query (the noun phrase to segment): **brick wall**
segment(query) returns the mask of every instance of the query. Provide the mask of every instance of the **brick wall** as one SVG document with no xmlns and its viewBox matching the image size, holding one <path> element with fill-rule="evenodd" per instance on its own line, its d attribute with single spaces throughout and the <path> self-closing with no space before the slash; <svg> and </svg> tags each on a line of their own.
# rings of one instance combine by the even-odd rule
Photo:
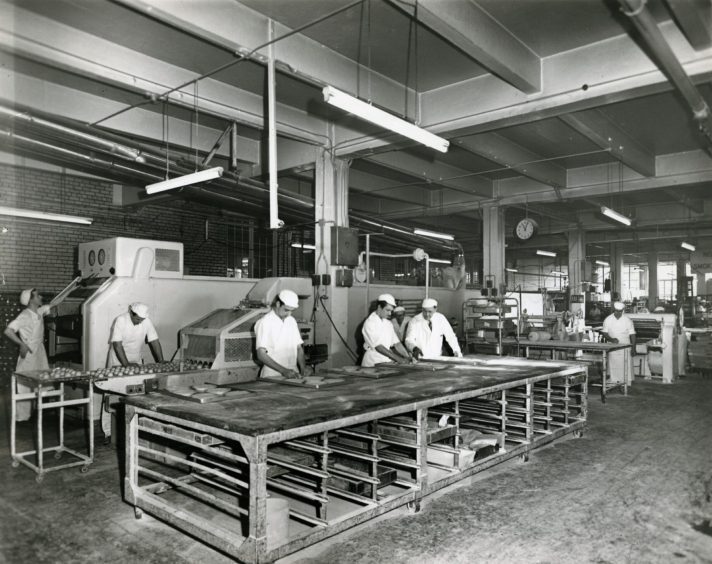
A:
<svg viewBox="0 0 712 564">
<path fill-rule="evenodd" d="M 175 202 L 128 211 L 114 204 L 112 183 L 89 178 L 8 165 L 0 165 L 0 206 L 6 206 L 91 217 L 95 220 L 91 226 L 86 226 L 0 216 L 0 292 L 18 292 L 25 287 L 37 287 L 50 294 L 59 291 L 71 281 L 77 269 L 76 249 L 79 243 L 119 236 L 182 242 L 184 246 L 184 266 L 188 275 L 226 276 L 227 256 L 225 217 L 216 216 L 216 209 L 192 203 Z M 205 219 L 209 220 L 209 240 L 205 240 Z"/>
</svg>

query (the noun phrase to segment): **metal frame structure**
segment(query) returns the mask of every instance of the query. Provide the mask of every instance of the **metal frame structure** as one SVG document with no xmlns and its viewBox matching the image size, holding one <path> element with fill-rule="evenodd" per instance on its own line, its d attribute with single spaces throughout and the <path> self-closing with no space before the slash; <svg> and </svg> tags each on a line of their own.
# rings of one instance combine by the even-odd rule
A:
<svg viewBox="0 0 712 564">
<path fill-rule="evenodd" d="M 81 465 L 81 472 L 85 473 L 93 462 L 94 456 L 93 397 L 93 383 L 85 377 L 75 377 L 44 379 L 40 377 L 41 370 L 25 373 L 13 373 L 11 380 L 11 449 L 12 467 L 18 467 L 21 463 L 37 473 L 36 481 L 41 483 L 46 473 Z M 66 407 L 87 405 L 86 421 L 88 434 L 88 456 L 68 447 L 64 444 L 64 411 Z M 16 435 L 17 425 L 15 419 L 17 401 L 36 400 L 36 449 L 18 453 L 16 449 Z M 43 421 L 43 412 L 49 409 L 59 409 L 59 445 L 44 448 Z M 65 383 L 82 383 L 87 390 L 87 397 L 75 399 L 65 399 Z M 46 468 L 44 464 L 44 454 L 53 451 L 55 459 L 59 460 L 63 453 L 68 453 L 79 460 Z M 32 392 L 17 393 L 17 381 L 32 387 Z M 59 389 L 48 390 L 46 386 L 59 384 Z M 37 463 L 33 464 L 28 458 L 36 454 Z M 56 401 L 46 402 L 51 398 L 57 398 Z"/>
<path fill-rule="evenodd" d="M 186 402 L 185 408 L 155 394 L 126 398 L 126 455 L 125 500 L 135 507 L 137 519 L 144 510 L 243 562 L 270 562 L 407 503 L 417 510 L 424 496 L 517 455 L 526 461 L 531 450 L 570 433 L 581 435 L 587 419 L 587 371 L 583 365 L 571 363 L 539 363 L 528 361 L 530 365 L 551 367 L 533 376 L 504 377 L 455 390 L 383 403 L 343 417 L 335 406 L 332 416 L 303 424 L 293 423 L 310 410 L 309 400 L 286 411 L 257 433 L 240 423 L 260 417 L 260 402 L 279 394 L 279 384 L 256 383 L 255 393 L 238 406 L 208 407 Z M 267 502 L 273 497 L 287 497 L 290 528 L 286 538 L 274 538 Z M 408 376 L 402 374 L 380 379 L 354 378 L 342 388 L 344 395 L 358 379 L 378 403 L 379 391 L 391 389 Z M 491 439 L 489 449 L 470 451 L 458 442 L 468 428 Z M 337 488 L 336 480 L 358 478 L 367 485 L 365 491 L 355 492 Z M 336 469 L 332 459 L 338 456 L 361 462 L 363 471 Z M 398 477 L 387 486 L 379 482 L 376 472 L 381 465 L 396 471 Z M 443 415 L 453 422 L 447 439 L 429 443 L 438 432 Z M 523 359 L 493 359 L 501 376 Z M 453 371 L 477 373 L 477 367 L 465 360 Z M 279 456 L 280 449 L 289 449 L 303 458 L 285 459 Z M 468 453 L 470 457 L 464 464 L 460 457 Z"/>
</svg>

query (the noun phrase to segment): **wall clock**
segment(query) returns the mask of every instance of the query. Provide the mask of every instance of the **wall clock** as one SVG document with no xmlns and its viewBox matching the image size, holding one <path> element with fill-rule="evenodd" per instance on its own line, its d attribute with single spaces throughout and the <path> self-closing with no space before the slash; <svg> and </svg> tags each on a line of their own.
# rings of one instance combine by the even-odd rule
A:
<svg viewBox="0 0 712 564">
<path fill-rule="evenodd" d="M 538 229 L 538 225 L 536 221 L 527 217 L 520 220 L 516 225 L 514 232 L 515 237 L 521 241 L 526 241 L 532 238 L 537 233 Z"/>
</svg>

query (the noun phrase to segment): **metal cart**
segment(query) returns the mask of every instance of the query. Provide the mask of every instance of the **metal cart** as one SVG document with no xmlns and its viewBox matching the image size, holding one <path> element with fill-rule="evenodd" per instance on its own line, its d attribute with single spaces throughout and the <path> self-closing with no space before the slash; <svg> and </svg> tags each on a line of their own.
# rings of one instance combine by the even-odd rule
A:
<svg viewBox="0 0 712 564">
<path fill-rule="evenodd" d="M 76 466 L 81 466 L 81 472 L 86 473 L 94 458 L 93 395 L 92 377 L 85 375 L 54 375 L 45 371 L 40 370 L 23 373 L 13 373 L 11 381 L 11 449 L 12 467 L 18 467 L 21 463 L 37 473 L 36 481 L 41 483 L 46 473 Z M 65 446 L 64 439 L 65 407 L 87 405 L 85 418 L 88 429 L 88 455 Z M 17 453 L 16 442 L 17 425 L 15 419 L 18 401 L 36 400 L 36 449 Z M 43 422 L 44 410 L 59 409 L 59 445 L 48 447 L 44 447 Z M 60 459 L 63 453 L 70 454 L 78 460 L 45 468 L 44 461 L 45 453 L 53 452 L 56 460 Z M 86 389 L 86 397 L 75 399 L 66 399 L 65 388 L 66 383 L 79 384 Z M 17 381 L 32 388 L 31 392 L 17 393 Z M 36 464 L 29 459 L 36 455 Z"/>
</svg>

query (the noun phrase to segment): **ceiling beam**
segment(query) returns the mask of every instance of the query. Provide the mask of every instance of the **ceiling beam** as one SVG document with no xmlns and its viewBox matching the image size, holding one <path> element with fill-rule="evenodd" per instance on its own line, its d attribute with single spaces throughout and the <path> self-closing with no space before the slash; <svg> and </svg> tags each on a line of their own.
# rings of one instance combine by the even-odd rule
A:
<svg viewBox="0 0 712 564">
<path fill-rule="evenodd" d="M 580 134 L 587 138 L 601 148 L 610 150 L 611 155 L 628 167 L 644 176 L 655 176 L 655 155 L 650 151 L 637 139 L 626 132 L 616 124 L 600 110 L 594 109 L 570 114 L 561 115 L 560 119 Z"/>
<path fill-rule="evenodd" d="M 506 28 L 475 3 L 468 0 L 449 0 L 446 4 L 441 0 L 419 0 L 414 6 L 398 1 L 391 0 L 393 5 L 405 11 L 411 16 L 443 37 L 500 78 L 524 93 L 531 94 L 541 91 L 541 59 Z"/>
<path fill-rule="evenodd" d="M 11 26 L 5 27 L 0 23 L 0 49 L 96 81 L 115 85 L 146 97 L 153 96 L 159 99 L 171 88 L 198 78 L 199 74 L 154 58 L 33 13 L 16 6 L 11 7 L 0 1 L 0 22 L 13 22 Z M 171 103 L 192 110 L 197 106 L 200 112 L 260 129 L 264 128 L 264 106 L 262 96 L 210 78 L 200 80 L 199 96 L 191 85 L 166 96 Z M 326 122 L 322 119 L 284 104 L 277 104 L 277 130 L 279 134 L 320 145 L 325 143 Z M 51 45 L 46 39 L 51 38 Z"/>
<path fill-rule="evenodd" d="M 417 178 L 423 181 L 423 184 L 433 184 L 480 198 L 488 198 L 492 196 L 492 182 L 488 179 L 479 176 L 475 173 L 436 161 L 430 161 L 407 153 L 402 151 L 377 154 L 369 156 L 366 160 Z"/>
<path fill-rule="evenodd" d="M 674 16 L 677 23 L 694 49 L 699 50 L 705 49 L 712 46 L 712 0 L 665 0 Z"/>
<path fill-rule="evenodd" d="M 387 78 L 299 33 L 288 36 L 293 30 L 276 21 L 233 0 L 211 0 L 208 10 L 202 2 L 188 1 L 142 0 L 114 0 L 151 18 L 165 23 L 239 55 L 249 55 L 250 59 L 263 64 L 267 63 L 267 47 L 254 51 L 274 38 L 286 37 L 273 44 L 275 63 L 279 70 L 320 87 L 329 84 L 352 94 L 358 93 L 358 77 L 369 75 L 371 98 L 378 101 L 379 105 L 403 115 L 405 107 L 415 107 L 415 92 L 394 80 Z M 270 34 L 270 26 L 274 26 L 274 33 Z"/>
<path fill-rule="evenodd" d="M 486 133 L 478 135 L 458 138 L 453 144 L 475 154 L 482 156 L 505 167 L 515 170 L 524 176 L 531 178 L 539 182 L 558 188 L 565 187 L 567 182 L 566 169 L 546 160 L 540 155 L 496 133 Z"/>
</svg>

